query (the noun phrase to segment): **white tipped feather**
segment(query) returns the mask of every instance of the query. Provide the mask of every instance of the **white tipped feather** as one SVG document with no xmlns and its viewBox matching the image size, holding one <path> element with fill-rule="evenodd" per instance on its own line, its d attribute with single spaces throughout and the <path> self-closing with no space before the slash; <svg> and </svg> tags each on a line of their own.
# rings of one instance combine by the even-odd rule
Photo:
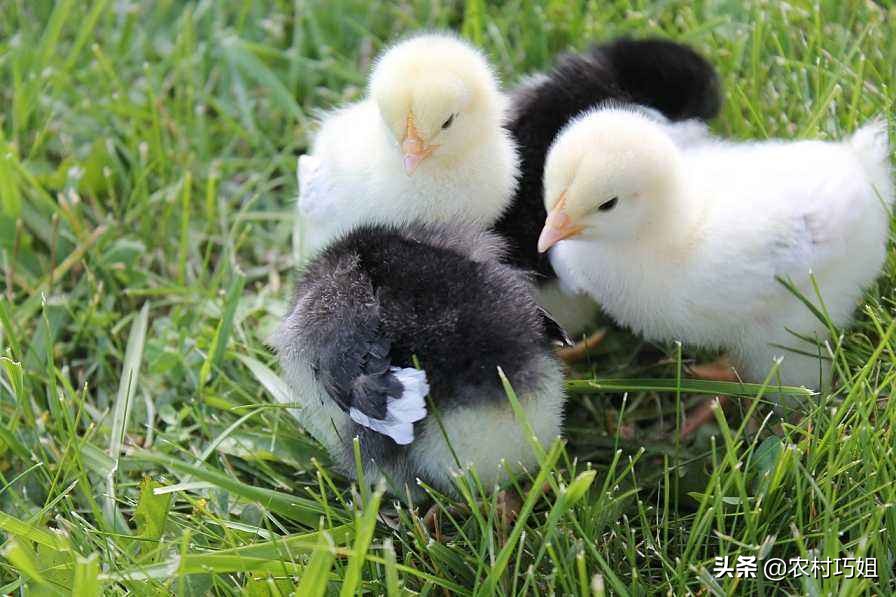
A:
<svg viewBox="0 0 896 597">
<path fill-rule="evenodd" d="M 397 419 L 406 422 L 415 422 L 424 418 L 427 413 L 425 398 L 429 394 L 430 388 L 424 371 L 413 368 L 401 368 L 393 367 L 389 369 L 403 386 L 403 392 L 400 400 L 395 400 L 387 410 L 393 413 Z"/>
<path fill-rule="evenodd" d="M 387 398 L 387 411 L 386 418 L 381 420 L 370 417 L 353 407 L 349 411 L 349 417 L 358 424 L 390 437 L 399 445 L 407 445 L 414 441 L 413 423 L 423 419 L 427 416 L 427 411 L 425 399 L 429 392 L 429 386 L 426 380 L 425 372 L 411 368 L 401 368 L 391 367 L 391 371 L 402 384 L 403 388 L 401 396 Z"/>
</svg>

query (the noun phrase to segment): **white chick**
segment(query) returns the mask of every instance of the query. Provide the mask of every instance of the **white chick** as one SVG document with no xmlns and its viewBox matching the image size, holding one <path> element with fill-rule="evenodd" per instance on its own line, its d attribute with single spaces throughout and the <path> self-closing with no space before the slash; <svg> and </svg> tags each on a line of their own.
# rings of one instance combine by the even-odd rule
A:
<svg viewBox="0 0 896 597">
<path fill-rule="evenodd" d="M 667 40 L 654 38 L 638 39 L 619 38 L 579 52 L 564 53 L 555 58 L 550 69 L 528 77 L 510 92 L 511 111 L 506 125 L 518 143 L 520 158 L 520 178 L 509 208 L 495 226 L 495 230 L 509 241 L 511 250 L 508 257 L 511 264 L 535 272 L 540 304 L 557 317 L 560 324 L 577 335 L 594 324 L 598 310 L 597 304 L 586 295 L 570 296 L 563 294 L 547 257 L 537 252 L 537 239 L 545 218 L 543 191 L 543 174 L 548 149 L 559 132 L 573 119 L 585 111 L 610 102 L 637 104 L 654 110 L 672 122 L 689 121 L 693 124 L 714 118 L 722 105 L 722 90 L 716 70 L 704 57 L 690 47 Z"/>
<path fill-rule="evenodd" d="M 598 303 L 586 292 L 574 290 L 564 283 L 562 277 L 553 280 L 545 276 L 537 287 L 537 300 L 547 311 L 554 315 L 561 326 L 572 334 L 580 332 L 593 323 L 599 311 Z M 679 146 L 695 146 L 712 140 L 707 124 L 703 121 L 695 119 L 680 121 L 670 121 L 660 113 L 648 107 L 634 104 L 622 104 L 618 102 L 605 102 L 602 107 L 616 107 L 627 110 L 641 111 L 661 124 L 671 139 Z M 514 204 L 508 210 L 526 207 Z M 504 220 L 512 218 L 512 214 L 505 214 Z M 521 253 L 512 253 L 510 257 L 515 258 Z"/>
<path fill-rule="evenodd" d="M 304 257 L 313 255 L 329 241 L 361 223 L 402 224 L 416 220 L 434 223 L 458 222 L 486 229 L 498 219 L 512 195 L 517 175 L 517 154 L 509 132 L 502 127 L 506 106 L 496 76 L 482 53 L 451 34 L 425 34 L 397 43 L 380 56 L 371 72 L 367 99 L 327 114 L 313 142 L 310 156 L 304 156 L 299 165 L 300 196 L 297 235 Z"/>
<path fill-rule="evenodd" d="M 551 248 L 550 261 L 567 288 L 588 292 L 620 323 L 654 341 L 678 340 L 694 346 L 726 349 L 743 380 L 764 382 L 776 358 L 782 358 L 778 379 L 784 384 L 823 389 L 829 382 L 830 362 L 811 356 L 821 351 L 806 339 L 825 341 L 830 331 L 777 278 L 790 279 L 805 297 L 817 302 L 810 275 L 815 276 L 826 310 L 836 327 L 848 325 L 865 288 L 877 277 L 884 262 L 894 193 L 889 171 L 886 123 L 872 122 L 841 143 L 816 141 L 735 143 L 717 140 L 681 145 L 674 142 L 662 125 L 643 113 L 614 108 L 589 112 L 570 124 L 558 137 L 548 154 L 545 176 L 545 204 L 548 216 L 537 247 L 543 252 Z"/>
</svg>

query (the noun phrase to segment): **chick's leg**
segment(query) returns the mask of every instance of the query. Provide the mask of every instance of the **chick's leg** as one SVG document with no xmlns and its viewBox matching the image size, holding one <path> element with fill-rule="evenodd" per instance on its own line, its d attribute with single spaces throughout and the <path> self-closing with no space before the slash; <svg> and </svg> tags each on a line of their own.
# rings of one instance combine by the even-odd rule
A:
<svg viewBox="0 0 896 597">
<path fill-rule="evenodd" d="M 736 382 L 740 380 L 730 360 L 727 356 L 723 356 L 709 363 L 688 366 L 687 371 L 693 377 L 704 380 L 719 381 Z"/>
<path fill-rule="evenodd" d="M 680 430 L 680 435 L 682 439 L 686 439 L 695 433 L 699 429 L 713 420 L 715 416 L 715 410 L 724 406 L 727 402 L 728 398 L 725 396 L 714 396 L 707 400 L 687 414 L 686 419 Z"/>
<path fill-rule="evenodd" d="M 603 329 L 595 332 L 588 337 L 576 343 L 575 345 L 557 350 L 557 355 L 562 361 L 568 365 L 573 365 L 583 360 L 587 355 L 591 351 L 601 344 L 606 335 L 607 331 Z"/>
<path fill-rule="evenodd" d="M 713 421 L 715 417 L 714 411 L 726 403 L 728 397 L 720 396 L 712 396 L 688 414 L 680 433 L 683 439 L 692 435 L 703 426 Z M 687 368 L 689 374 L 695 378 L 713 381 L 736 382 L 740 380 L 729 358 L 723 355 L 713 362 L 691 366 Z"/>
</svg>

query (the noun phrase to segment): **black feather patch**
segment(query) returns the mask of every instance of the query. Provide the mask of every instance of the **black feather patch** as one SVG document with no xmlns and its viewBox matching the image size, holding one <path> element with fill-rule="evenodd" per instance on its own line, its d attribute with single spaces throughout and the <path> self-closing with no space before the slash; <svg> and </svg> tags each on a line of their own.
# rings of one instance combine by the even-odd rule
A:
<svg viewBox="0 0 896 597">
<path fill-rule="evenodd" d="M 619 87 L 625 90 L 632 102 L 654 108 L 671 120 L 699 119 L 708 120 L 715 117 L 721 108 L 721 89 L 719 79 L 711 64 L 691 48 L 667 40 L 653 39 L 638 40 L 620 39 L 599 48 L 613 68 Z"/>
<path fill-rule="evenodd" d="M 384 419 L 389 398 L 402 395 L 401 382 L 390 372 L 392 367 L 414 367 L 417 361 L 425 373 L 431 402 L 439 412 L 505 403 L 506 397 L 496 371 L 500 366 L 519 392 L 534 391 L 542 381 L 544 361 L 554 359 L 550 337 L 557 337 L 558 329 L 535 304 L 532 285 L 524 273 L 501 262 L 501 245 L 495 236 L 472 228 L 448 225 L 414 225 L 402 227 L 372 225 L 360 227 L 329 246 L 307 266 L 297 285 L 293 307 L 280 329 L 278 347 L 282 359 L 298 355 L 312 366 L 328 394 L 344 412 L 354 407 L 371 418 Z M 388 437 L 359 425 L 354 430 L 361 438 L 363 458 L 398 467 L 409 446 L 400 446 Z"/>
<path fill-rule="evenodd" d="M 357 319 L 351 332 L 337 332 L 330 336 L 330 344 L 318 353 L 317 365 L 318 377 L 324 384 L 333 399 L 343 411 L 347 412 L 353 407 L 371 417 L 382 420 L 386 415 L 388 396 L 400 397 L 403 389 L 401 384 L 390 371 L 390 342 L 367 317 Z M 347 320 L 345 325 L 352 325 L 351 321 Z"/>
</svg>

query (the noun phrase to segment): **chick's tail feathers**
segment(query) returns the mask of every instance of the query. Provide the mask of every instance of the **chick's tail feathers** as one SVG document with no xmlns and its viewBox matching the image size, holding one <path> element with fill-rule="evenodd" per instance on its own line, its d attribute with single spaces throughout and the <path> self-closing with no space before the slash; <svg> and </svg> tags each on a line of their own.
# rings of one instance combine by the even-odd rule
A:
<svg viewBox="0 0 896 597">
<path fill-rule="evenodd" d="M 708 120 L 719 114 L 722 102 L 721 84 L 715 69 L 705 58 L 688 46 L 661 39 L 649 39 L 637 40 L 622 38 L 598 47 L 597 51 L 607 58 L 620 86 L 634 102 L 655 108 L 671 120 L 695 119 Z"/>
<path fill-rule="evenodd" d="M 429 392 L 429 386 L 427 382 L 425 372 L 412 368 L 391 367 L 390 372 L 401 385 L 402 390 L 398 396 L 388 396 L 386 400 L 386 412 L 385 417 L 381 419 L 370 416 L 353 405 L 349 410 L 349 416 L 356 423 L 393 439 L 397 445 L 406 445 L 412 443 L 414 439 L 413 423 L 427 417 L 427 409 L 425 399 Z"/>
<path fill-rule="evenodd" d="M 884 118 L 877 118 L 859 128 L 846 142 L 862 165 L 872 183 L 883 200 L 890 206 L 894 203 L 893 185 L 889 163 L 890 147 L 888 137 L 888 124 Z"/>
</svg>

